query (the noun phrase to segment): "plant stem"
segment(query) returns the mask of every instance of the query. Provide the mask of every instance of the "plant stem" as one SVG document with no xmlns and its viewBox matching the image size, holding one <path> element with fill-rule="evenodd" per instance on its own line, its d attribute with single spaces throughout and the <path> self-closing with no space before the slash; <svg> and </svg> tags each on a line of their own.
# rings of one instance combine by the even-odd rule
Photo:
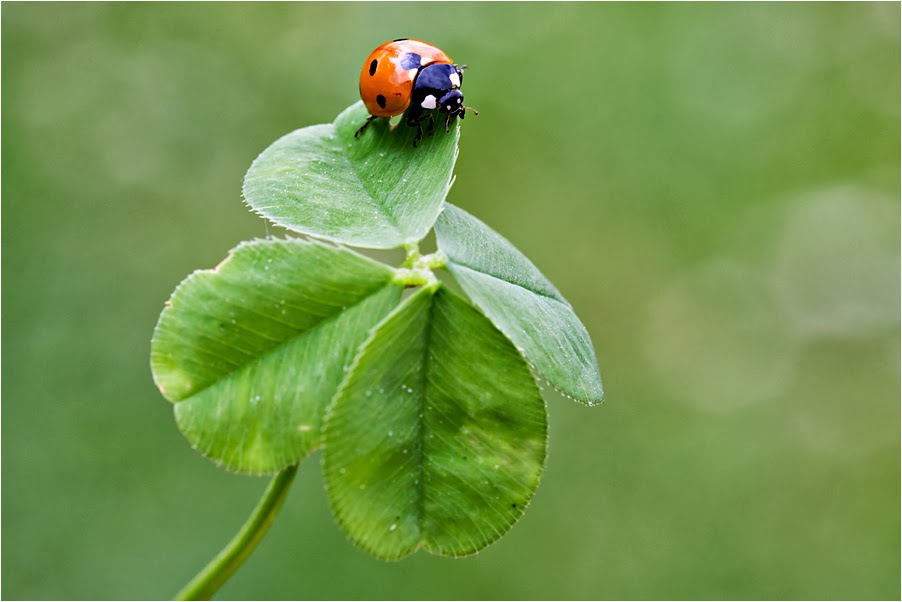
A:
<svg viewBox="0 0 902 602">
<path fill-rule="evenodd" d="M 419 251 L 419 247 L 417 242 L 411 242 L 409 243 L 404 243 L 402 246 L 405 252 L 405 260 L 401 267 L 406 268 L 413 268 L 414 264 L 420 256 Z"/>
<path fill-rule="evenodd" d="M 282 505 L 299 466 L 294 465 L 282 470 L 273 477 L 259 502 L 248 519 L 231 541 L 176 595 L 176 600 L 208 600 L 248 557 L 265 535 Z"/>
</svg>

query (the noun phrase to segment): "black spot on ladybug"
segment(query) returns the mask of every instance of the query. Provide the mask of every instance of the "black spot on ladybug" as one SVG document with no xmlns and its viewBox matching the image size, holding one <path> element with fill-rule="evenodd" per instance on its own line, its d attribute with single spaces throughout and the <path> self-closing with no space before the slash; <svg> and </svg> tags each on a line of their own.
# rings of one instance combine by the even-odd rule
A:
<svg viewBox="0 0 902 602">
<path fill-rule="evenodd" d="M 369 72 L 370 76 L 374 76 L 378 65 L 378 60 L 374 59 L 370 64 L 369 68 Z"/>
<path fill-rule="evenodd" d="M 386 97 L 380 94 L 376 96 L 376 101 L 379 106 L 384 109 L 386 106 Z"/>
<path fill-rule="evenodd" d="M 408 70 L 413 69 L 417 69 L 421 66 L 422 62 L 422 57 L 415 53 L 407 53 L 402 56 L 400 60 L 400 64 L 403 69 Z"/>
</svg>

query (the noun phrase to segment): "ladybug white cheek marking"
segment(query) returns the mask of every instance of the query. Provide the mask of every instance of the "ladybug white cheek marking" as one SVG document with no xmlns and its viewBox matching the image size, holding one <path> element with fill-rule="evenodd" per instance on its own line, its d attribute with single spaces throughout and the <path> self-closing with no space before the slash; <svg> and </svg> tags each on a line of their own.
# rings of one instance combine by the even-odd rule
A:
<svg viewBox="0 0 902 602">
<path fill-rule="evenodd" d="M 449 77 L 452 87 L 460 87 L 461 84 L 460 79 L 457 73 L 453 73 L 449 75 Z"/>
<path fill-rule="evenodd" d="M 421 107 L 427 109 L 435 109 L 437 100 L 435 96 L 431 95 L 427 95 L 421 103 Z"/>
</svg>

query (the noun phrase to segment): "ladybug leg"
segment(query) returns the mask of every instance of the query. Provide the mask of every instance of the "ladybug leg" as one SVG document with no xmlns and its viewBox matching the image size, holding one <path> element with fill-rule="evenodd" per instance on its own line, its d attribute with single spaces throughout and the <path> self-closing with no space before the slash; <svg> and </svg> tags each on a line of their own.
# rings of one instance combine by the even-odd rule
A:
<svg viewBox="0 0 902 602">
<path fill-rule="evenodd" d="M 418 131 L 417 135 L 414 139 L 413 143 L 415 148 L 417 146 L 417 142 L 422 140 L 424 136 L 423 122 L 428 121 L 428 127 L 425 133 L 430 137 L 434 135 L 434 118 L 430 113 L 422 117 L 416 124 Z"/>
<path fill-rule="evenodd" d="M 367 127 L 372 121 L 378 118 L 379 117 L 371 115 L 366 121 L 355 133 L 355 138 L 359 136 Z"/>
<path fill-rule="evenodd" d="M 450 132 L 450 126 L 453 122 L 457 115 L 456 113 L 449 113 L 446 118 L 445 123 L 446 134 Z M 463 114 L 461 114 L 461 118 L 463 118 Z"/>
<path fill-rule="evenodd" d="M 416 147 L 418 142 L 423 139 L 423 133 L 422 122 L 423 120 L 422 115 L 418 114 L 417 115 L 409 114 L 408 116 L 407 125 L 410 127 L 417 127 L 417 133 L 413 140 L 413 146 Z"/>
<path fill-rule="evenodd" d="M 421 123 L 417 123 L 418 132 L 417 133 L 413 140 L 413 145 L 416 149 L 418 141 L 422 140 L 423 136 L 423 131 Z"/>
<path fill-rule="evenodd" d="M 417 127 L 417 134 L 413 141 L 413 146 L 416 147 L 418 142 L 424 138 L 424 134 L 431 136 L 434 134 L 434 119 L 431 113 L 427 114 L 419 113 L 414 115 L 410 115 L 408 118 L 407 124 L 412 127 Z M 428 120 L 428 127 L 424 133 L 423 123 Z"/>
<path fill-rule="evenodd" d="M 408 109 L 406 123 L 410 127 L 417 127 L 417 133 L 413 140 L 413 146 L 416 147 L 418 142 L 423 139 L 423 130 L 422 126 L 423 114 L 415 104 Z"/>
</svg>

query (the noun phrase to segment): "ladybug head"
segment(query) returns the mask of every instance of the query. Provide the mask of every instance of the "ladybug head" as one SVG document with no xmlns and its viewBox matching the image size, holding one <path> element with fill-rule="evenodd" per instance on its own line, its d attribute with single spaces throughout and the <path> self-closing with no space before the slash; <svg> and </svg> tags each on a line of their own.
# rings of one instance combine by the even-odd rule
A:
<svg viewBox="0 0 902 602">
<path fill-rule="evenodd" d="M 478 111 L 474 108 L 465 106 L 463 103 L 464 98 L 462 92 L 457 88 L 453 88 L 441 97 L 437 104 L 438 111 L 447 115 L 446 120 L 446 131 L 452 121 L 457 117 L 464 119 L 466 110 L 472 111 L 474 115 L 478 115 Z"/>
<path fill-rule="evenodd" d="M 455 88 L 450 90 L 438 100 L 437 107 L 440 112 L 456 116 L 464 114 L 465 108 L 463 104 L 463 95 L 460 89 Z"/>
</svg>

